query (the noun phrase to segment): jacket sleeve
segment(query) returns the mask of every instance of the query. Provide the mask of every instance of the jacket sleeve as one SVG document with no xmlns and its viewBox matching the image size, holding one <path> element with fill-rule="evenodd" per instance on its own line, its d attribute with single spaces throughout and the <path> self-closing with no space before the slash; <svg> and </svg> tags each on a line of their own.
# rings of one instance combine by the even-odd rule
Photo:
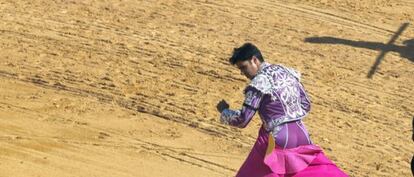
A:
<svg viewBox="0 0 414 177">
<path fill-rule="evenodd" d="M 248 86 L 245 90 L 245 99 L 242 108 L 239 110 L 224 109 L 221 115 L 220 119 L 223 124 L 225 124 L 237 127 L 242 128 L 246 127 L 247 125 L 251 120 L 258 109 L 263 95 L 260 91 L 254 88 L 255 87 Z"/>
</svg>

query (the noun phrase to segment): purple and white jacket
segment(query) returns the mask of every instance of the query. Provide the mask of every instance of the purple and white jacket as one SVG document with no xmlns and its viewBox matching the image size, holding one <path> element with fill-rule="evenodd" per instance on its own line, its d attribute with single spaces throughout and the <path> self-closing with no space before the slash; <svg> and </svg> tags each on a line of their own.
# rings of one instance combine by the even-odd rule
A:
<svg viewBox="0 0 414 177">
<path fill-rule="evenodd" d="M 268 132 L 272 134 L 276 141 L 276 145 L 282 148 L 292 148 L 301 145 L 312 144 L 308 133 L 301 120 L 305 117 L 310 110 L 310 101 L 303 86 L 300 82 L 300 74 L 294 70 L 280 65 L 274 65 L 264 62 L 261 65 L 257 74 L 252 80 L 245 90 L 245 99 L 241 110 L 237 110 L 225 109 L 221 114 L 221 123 L 243 128 L 250 122 L 257 110 L 263 123 L 262 127 Z"/>
</svg>

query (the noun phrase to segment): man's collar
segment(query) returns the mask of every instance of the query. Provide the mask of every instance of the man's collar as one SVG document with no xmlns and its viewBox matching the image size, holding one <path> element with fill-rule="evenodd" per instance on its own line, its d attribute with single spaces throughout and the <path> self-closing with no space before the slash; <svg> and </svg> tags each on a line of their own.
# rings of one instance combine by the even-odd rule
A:
<svg viewBox="0 0 414 177">
<path fill-rule="evenodd" d="M 259 68 L 259 71 L 258 72 L 262 71 L 262 70 L 268 66 L 270 66 L 270 64 L 266 62 L 262 62 Z"/>
<path fill-rule="evenodd" d="M 271 65 L 271 64 L 266 62 L 262 62 L 259 67 L 259 69 L 256 74 L 253 78 L 255 77 L 262 72 L 263 69 Z"/>
</svg>

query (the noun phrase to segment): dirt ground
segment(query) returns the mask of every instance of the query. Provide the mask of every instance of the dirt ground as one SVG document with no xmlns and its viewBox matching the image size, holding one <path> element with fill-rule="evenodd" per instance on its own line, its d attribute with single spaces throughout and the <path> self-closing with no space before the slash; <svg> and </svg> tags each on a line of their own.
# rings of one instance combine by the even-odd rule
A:
<svg viewBox="0 0 414 177">
<path fill-rule="evenodd" d="M 302 73 L 303 82 L 311 97 L 312 111 L 305 121 L 314 142 L 323 148 L 328 157 L 351 176 L 372 177 L 411 176 L 410 162 L 414 154 L 414 145 L 412 141 L 414 110 L 414 0 L 375 0 L 362 2 L 350 0 L 149 0 L 112 0 L 92 1 L 61 0 L 49 1 L 43 0 L 23 1 L 1 0 L 0 8 L 0 177 L 93 177 L 162 176 L 199 177 L 234 176 L 253 144 L 261 122 L 257 115 L 246 129 L 238 129 L 220 125 L 215 105 L 222 99 L 228 100 L 232 108 L 241 108 L 242 92 L 248 81 L 227 61 L 233 49 L 246 42 L 252 42 L 260 48 L 266 61 L 293 67 Z"/>
</svg>

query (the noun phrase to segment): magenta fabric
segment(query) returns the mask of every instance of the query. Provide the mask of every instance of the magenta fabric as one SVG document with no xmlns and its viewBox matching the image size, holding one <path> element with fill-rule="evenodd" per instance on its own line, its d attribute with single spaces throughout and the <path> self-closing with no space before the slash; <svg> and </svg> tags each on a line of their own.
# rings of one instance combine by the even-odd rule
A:
<svg viewBox="0 0 414 177">
<path fill-rule="evenodd" d="M 268 135 L 262 127 L 259 131 L 259 135 L 251 151 L 246 160 L 237 173 L 236 177 L 345 177 L 349 176 L 343 172 L 332 162 L 324 155 L 321 148 L 315 145 L 302 145 L 295 148 L 284 149 L 276 147 L 271 154 L 265 156 L 266 150 L 268 143 Z"/>
<path fill-rule="evenodd" d="M 271 170 L 263 161 L 265 157 L 266 150 L 268 143 L 268 135 L 264 128 L 263 127 L 259 129 L 259 134 L 255 143 L 250 153 L 247 158 L 243 164 L 240 168 L 236 176 L 237 177 L 263 177 L 265 176 L 273 173 Z"/>
<path fill-rule="evenodd" d="M 277 147 L 273 150 L 273 152 L 268 155 L 264 158 L 264 162 L 274 173 L 281 174 L 292 174 L 297 173 L 303 170 L 309 166 L 309 165 L 322 151 L 318 146 L 312 145 L 305 145 L 303 146 L 299 146 L 295 148 L 285 149 L 281 149 Z"/>
<path fill-rule="evenodd" d="M 320 152 L 312 162 L 310 163 L 308 167 L 301 171 L 293 175 L 292 177 L 347 177 L 349 176 L 342 171 L 332 162 L 325 156 L 323 152 Z"/>
</svg>

